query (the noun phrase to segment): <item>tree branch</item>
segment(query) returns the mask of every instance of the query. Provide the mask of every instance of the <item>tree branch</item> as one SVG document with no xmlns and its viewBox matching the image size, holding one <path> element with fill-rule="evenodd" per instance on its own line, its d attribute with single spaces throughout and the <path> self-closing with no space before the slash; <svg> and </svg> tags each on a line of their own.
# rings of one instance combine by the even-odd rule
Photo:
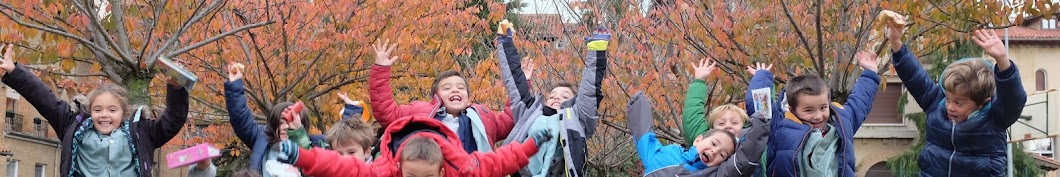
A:
<svg viewBox="0 0 1060 177">
<path fill-rule="evenodd" d="M 80 1 L 74 0 L 74 3 L 78 10 L 80 10 L 82 14 L 86 14 L 88 17 L 90 22 L 90 26 L 98 32 L 89 32 L 94 34 L 93 36 L 100 38 L 116 52 L 120 58 L 113 58 L 122 62 L 131 68 L 135 68 L 134 62 L 132 61 L 127 49 L 119 47 L 119 45 L 111 38 L 112 34 L 111 34 L 104 28 L 100 22 L 102 17 L 97 16 L 97 14 L 91 9 L 87 7 Z M 119 9 L 123 7 L 114 7 L 118 4 L 111 3 L 111 9 Z M 117 16 L 114 18 L 124 18 L 121 16 Z M 117 24 L 123 26 L 119 28 L 124 28 L 124 24 Z"/>
<path fill-rule="evenodd" d="M 118 58 L 101 47 L 93 43 L 89 40 L 79 36 L 63 31 L 61 31 L 57 28 L 50 27 L 27 23 L 15 17 L 11 12 L 16 13 L 21 15 L 19 16 L 26 16 L 21 13 L 8 4 L 0 4 L 0 7 L 5 8 L 12 11 L 10 12 L 0 10 L 0 14 L 2 14 L 7 17 L 12 21 L 19 25 L 43 31 L 58 35 L 76 40 L 95 51 L 98 51 L 99 56 L 103 56 L 113 58 Z"/>
<path fill-rule="evenodd" d="M 169 40 L 168 40 L 146 59 L 146 63 L 148 63 L 148 68 L 153 67 L 154 61 L 159 57 L 163 55 L 168 53 L 168 49 L 178 41 L 188 29 L 193 24 L 199 21 L 210 11 L 218 6 L 222 1 L 214 1 L 203 9 L 197 9 L 196 13 L 186 21 L 184 23 L 176 32 L 172 33 Z M 205 2 L 204 0 L 200 4 Z"/>
<path fill-rule="evenodd" d="M 236 33 L 255 28 L 267 25 L 274 22 L 268 21 L 266 22 L 262 22 L 243 26 L 233 30 L 220 34 L 199 42 L 166 54 L 166 57 L 171 58 L 206 45 L 210 43 L 214 42 L 222 38 L 233 35 Z M 154 62 L 149 62 L 149 68 Z"/>
<path fill-rule="evenodd" d="M 66 73 L 62 72 L 58 72 L 42 68 L 35 67 L 26 65 L 22 65 L 28 69 L 39 71 L 62 76 L 71 77 L 102 77 L 106 76 L 102 73 L 96 73 L 80 74 Z"/>
<path fill-rule="evenodd" d="M 789 9 L 788 10 L 788 6 L 784 1 L 786 0 L 779 0 L 781 4 L 786 17 L 796 32 L 797 35 L 804 47 L 803 47 L 806 51 L 809 57 L 815 56 L 814 55 L 814 54 L 810 48 L 811 48 L 806 38 L 794 19 L 793 18 Z"/>
</svg>

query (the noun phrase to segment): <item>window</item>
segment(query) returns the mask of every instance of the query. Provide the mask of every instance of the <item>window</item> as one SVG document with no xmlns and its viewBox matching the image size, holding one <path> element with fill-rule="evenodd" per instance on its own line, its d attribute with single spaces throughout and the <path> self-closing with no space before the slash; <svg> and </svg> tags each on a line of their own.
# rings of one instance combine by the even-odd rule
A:
<svg viewBox="0 0 1060 177">
<path fill-rule="evenodd" d="M 23 131 L 22 126 L 22 116 L 14 113 L 15 112 L 7 112 L 5 118 L 6 122 L 5 120 L 6 126 L 5 124 L 6 131 Z"/>
<path fill-rule="evenodd" d="M 35 171 L 34 176 L 37 177 L 43 177 L 47 176 L 45 174 L 46 165 L 44 164 L 36 164 L 35 167 Z"/>
<path fill-rule="evenodd" d="M 6 177 L 17 177 L 18 175 L 18 162 L 17 160 L 14 160 L 7 162 L 6 169 L 6 173 L 7 171 Z"/>
<path fill-rule="evenodd" d="M 17 100 L 18 99 L 14 99 L 9 98 L 6 102 L 6 111 L 10 113 L 11 113 L 15 112 L 16 108 L 15 108 Z"/>
<path fill-rule="evenodd" d="M 1035 74 L 1036 85 L 1035 90 L 1038 91 L 1044 91 L 1048 89 L 1047 80 L 1047 74 L 1044 69 L 1038 69 Z"/>
<path fill-rule="evenodd" d="M 33 135 L 41 137 L 47 137 L 47 125 L 43 119 L 39 117 L 36 118 L 35 117 L 33 121 L 34 125 L 34 130 Z"/>
<path fill-rule="evenodd" d="M 882 90 L 878 92 L 873 103 L 873 107 L 867 117 L 864 123 L 869 124 L 896 125 L 903 124 L 904 120 L 898 111 L 898 103 L 902 93 L 903 88 L 901 83 L 887 83 L 886 90 Z"/>
<path fill-rule="evenodd" d="M 1041 25 L 1041 29 L 1056 29 L 1056 19 L 1052 19 L 1046 20 L 1047 19 L 1043 19 L 1040 21 Z"/>
</svg>

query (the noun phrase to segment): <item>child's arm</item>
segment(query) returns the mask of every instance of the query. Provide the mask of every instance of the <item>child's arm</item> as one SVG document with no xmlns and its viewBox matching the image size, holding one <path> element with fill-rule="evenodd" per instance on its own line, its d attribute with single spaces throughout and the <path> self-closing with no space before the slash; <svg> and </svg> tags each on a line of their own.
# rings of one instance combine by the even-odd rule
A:
<svg viewBox="0 0 1060 177">
<path fill-rule="evenodd" d="M 646 134 L 653 132 L 654 120 L 652 116 L 653 111 L 651 105 L 651 101 L 643 92 L 639 92 L 631 97 L 627 109 L 627 127 L 630 131 L 634 142 L 640 142 L 639 139 Z"/>
<path fill-rule="evenodd" d="M 901 44 L 901 28 L 897 27 L 888 27 L 888 32 L 887 36 L 891 42 L 892 56 L 892 60 L 895 70 L 905 87 L 924 111 L 927 112 L 935 108 L 937 104 L 944 96 L 939 87 L 927 72 L 923 69 L 914 53 L 906 46 Z M 945 67 L 943 66 L 935 66 L 938 67 Z"/>
<path fill-rule="evenodd" d="M 229 78 L 228 82 L 224 82 L 225 92 L 225 101 L 231 125 L 236 135 L 243 143 L 249 147 L 253 147 L 255 142 L 259 139 L 264 139 L 266 136 L 263 129 L 254 122 L 254 118 L 247 105 L 247 99 L 245 93 L 242 77 L 243 76 L 242 69 L 238 67 L 239 64 L 235 63 L 231 63 L 228 68 Z"/>
<path fill-rule="evenodd" d="M 691 145 L 697 136 L 710 129 L 711 124 L 707 123 L 705 116 L 706 116 L 705 106 L 707 105 L 706 101 L 706 97 L 709 91 L 709 87 L 705 83 L 705 79 L 708 77 L 715 67 L 716 63 L 711 63 L 710 59 L 702 59 L 699 64 L 693 63 L 694 79 L 690 85 L 686 94 L 682 116 L 683 127 L 682 131 L 685 138 L 685 145 Z"/>
<path fill-rule="evenodd" d="M 764 117 L 760 115 L 752 115 L 749 131 L 744 134 L 745 140 L 740 142 L 735 153 L 731 155 L 729 159 L 721 165 L 720 165 L 715 173 L 715 176 L 748 176 L 754 172 L 761 162 L 760 161 L 767 145 L 768 138 L 770 131 L 769 121 Z"/>
<path fill-rule="evenodd" d="M 607 56 L 606 45 L 611 36 L 604 34 L 594 34 L 589 43 L 589 49 L 585 62 L 585 67 L 582 73 L 582 79 L 579 83 L 577 97 L 573 99 L 576 113 L 585 128 L 586 139 L 592 137 L 599 122 L 598 109 L 603 96 L 601 89 L 602 81 L 605 75 L 607 66 Z"/>
<path fill-rule="evenodd" d="M 396 44 L 390 44 L 389 40 L 381 45 L 372 45 L 377 55 L 375 63 L 372 67 L 369 79 L 369 93 L 371 106 L 375 118 L 380 125 L 384 127 L 388 126 L 391 122 L 396 120 L 401 117 L 411 114 L 412 107 L 408 105 L 399 105 L 394 102 L 393 91 L 390 82 L 391 72 L 390 74 L 391 65 L 397 60 L 397 56 L 390 56 L 390 53 L 396 48 Z"/>
<path fill-rule="evenodd" d="M 149 130 L 147 134 L 148 138 L 152 139 L 155 147 L 161 147 L 180 132 L 187 120 L 189 110 L 188 106 L 189 102 L 189 95 L 187 89 L 172 83 L 167 85 L 167 94 L 165 111 L 161 114 L 159 118 L 154 120 L 148 119 L 141 120 L 146 122 L 146 124 L 141 124 Z"/>
<path fill-rule="evenodd" d="M 858 61 L 858 63 L 864 70 L 860 76 L 856 81 L 854 86 L 844 105 L 845 109 L 851 111 L 851 117 L 842 117 L 852 119 L 853 129 L 855 133 L 867 117 L 872 107 L 872 105 L 880 84 L 880 79 L 876 71 L 878 70 L 877 55 L 873 53 L 865 51 L 857 53 L 855 56 Z"/>
<path fill-rule="evenodd" d="M 994 58 L 997 62 L 994 69 L 996 84 L 996 96 L 993 97 L 995 104 L 990 108 L 989 113 L 991 118 L 1004 127 L 1008 127 L 1017 121 L 1024 107 L 1027 100 L 1027 96 L 1022 84 L 1018 69 L 1012 61 L 1008 58 L 1008 54 L 1003 44 L 994 31 L 990 30 L 977 30 L 973 38 L 973 42 L 982 47 L 987 54 Z"/>
<path fill-rule="evenodd" d="M 4 65 L 10 65 L 4 68 L 7 72 L 2 79 L 3 83 L 23 96 L 50 124 L 54 131 L 59 135 L 64 135 L 66 130 L 66 126 L 73 123 L 75 118 L 79 113 L 70 110 L 71 107 L 68 102 L 58 99 L 47 85 L 22 65 L 16 65 L 8 56 L 12 48 L 8 47 L 8 53 L 3 61 Z M 77 110 L 80 112 L 87 112 L 87 110 Z M 59 136 L 60 140 L 65 137 Z M 86 113 L 84 118 L 88 118 Z"/>
<path fill-rule="evenodd" d="M 760 89 L 769 89 L 771 94 L 775 85 L 773 84 L 774 76 L 769 70 L 771 69 L 772 65 L 767 66 L 758 62 L 757 67 L 747 66 L 747 71 L 754 74 L 748 87 L 748 90 L 745 97 L 745 105 L 750 109 L 746 109 L 748 115 L 755 115 L 757 113 L 754 107 L 753 91 Z M 772 102 L 771 113 L 770 113 L 772 117 L 769 120 L 769 126 L 775 126 L 780 125 L 775 122 L 783 120 L 785 112 L 783 109 L 784 106 L 780 100 L 784 99 L 784 92 L 782 91 L 775 100 L 767 100 Z M 771 127 L 772 130 L 778 127 Z"/>
<path fill-rule="evenodd" d="M 342 158 L 341 154 L 336 152 L 319 148 L 305 149 L 298 148 L 297 150 L 299 155 L 296 161 L 293 165 L 301 169 L 303 174 L 310 176 L 323 177 L 328 177 L 333 176 L 337 177 L 354 176 L 375 176 L 372 165 L 366 164 L 364 162 L 356 160 L 352 158 Z"/>
<path fill-rule="evenodd" d="M 499 147 L 495 151 L 486 153 L 480 152 L 474 152 L 469 156 L 479 163 L 474 164 L 458 165 L 459 166 L 470 168 L 471 174 L 466 176 L 489 177 L 499 177 L 516 173 L 522 168 L 529 164 L 529 157 L 538 152 L 538 146 L 545 141 L 548 141 L 551 137 L 538 136 L 538 134 L 548 134 L 543 131 L 532 133 L 532 137 L 521 143 L 514 142 L 504 146 Z M 447 143 L 440 143 L 447 145 Z"/>
<path fill-rule="evenodd" d="M 533 103 L 533 98 L 530 92 L 527 75 L 532 73 L 524 73 L 521 66 L 523 57 L 519 52 L 515 45 L 511 36 L 513 31 L 509 28 L 505 29 L 502 27 L 512 25 L 507 20 L 503 20 L 498 26 L 499 29 L 497 41 L 497 48 L 498 64 L 501 69 L 501 74 L 505 82 L 505 88 L 510 99 L 510 101 L 517 104 L 522 103 L 524 108 Z"/>
<path fill-rule="evenodd" d="M 16 65 L 13 55 L 13 44 L 6 44 L 2 60 L 0 60 L 0 67 L 5 73 L 2 77 L 2 82 L 23 96 L 50 124 L 59 136 L 65 134 L 66 126 L 73 123 L 76 116 L 81 112 L 88 112 L 79 108 L 78 112 L 70 111 L 71 106 L 68 102 L 58 99 L 47 85 L 34 75 L 22 65 Z M 65 137 L 60 136 L 60 141 Z"/>
</svg>

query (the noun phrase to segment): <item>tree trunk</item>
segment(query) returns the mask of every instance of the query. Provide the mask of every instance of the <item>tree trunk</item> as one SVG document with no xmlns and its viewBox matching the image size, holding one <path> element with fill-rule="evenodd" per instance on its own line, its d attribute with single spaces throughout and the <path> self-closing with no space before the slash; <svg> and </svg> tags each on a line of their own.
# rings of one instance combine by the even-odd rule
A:
<svg viewBox="0 0 1060 177">
<path fill-rule="evenodd" d="M 141 119 L 146 118 L 154 118 L 152 109 L 152 101 L 150 93 L 150 83 L 153 78 L 153 75 L 130 74 L 123 79 L 124 83 L 120 83 L 128 92 L 128 99 L 130 107 L 130 111 L 136 111 L 137 108 L 143 106 L 144 109 L 141 114 Z"/>
</svg>

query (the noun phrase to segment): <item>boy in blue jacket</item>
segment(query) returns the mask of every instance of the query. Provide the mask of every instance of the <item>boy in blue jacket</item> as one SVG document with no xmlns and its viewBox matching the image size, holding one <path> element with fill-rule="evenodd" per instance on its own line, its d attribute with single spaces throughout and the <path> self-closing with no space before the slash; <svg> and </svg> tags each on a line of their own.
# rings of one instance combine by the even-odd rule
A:
<svg viewBox="0 0 1060 177">
<path fill-rule="evenodd" d="M 851 93 L 843 106 L 831 102 L 829 85 L 822 78 L 812 75 L 802 75 L 790 79 L 785 86 L 786 93 L 782 94 L 788 101 L 789 111 L 785 111 L 779 103 L 772 107 L 771 130 L 767 145 L 766 176 L 840 176 L 851 177 L 855 176 L 854 136 L 870 111 L 880 80 L 876 72 L 878 68 L 876 55 L 870 52 L 858 52 L 855 57 L 864 70 L 857 80 Z M 750 86 L 751 90 L 773 87 L 773 76 L 769 71 L 760 68 L 753 77 Z M 755 114 L 753 109 L 746 109 L 751 115 Z"/>
<path fill-rule="evenodd" d="M 996 67 L 983 59 L 966 59 L 955 62 L 946 67 L 936 84 L 922 67 L 916 57 L 907 46 L 903 46 L 900 40 L 902 28 L 893 26 L 888 28 L 888 33 L 895 69 L 900 78 L 916 101 L 926 114 L 926 143 L 918 158 L 918 163 L 922 176 L 1003 176 L 1006 172 L 1005 168 L 1007 136 L 1006 129 L 1017 121 L 1027 100 L 1026 93 L 1022 85 L 1018 69 L 1008 57 L 1005 47 L 993 30 L 976 30 L 973 39 L 974 43 L 982 47 L 985 53 L 995 59 Z"/>
<path fill-rule="evenodd" d="M 681 145 L 673 144 L 664 146 L 660 143 L 652 129 L 653 125 L 652 111 L 650 99 L 642 93 L 636 93 L 630 100 L 627 111 L 627 126 L 630 130 L 639 156 L 645 169 L 645 176 L 672 176 L 681 172 L 698 171 L 706 169 L 713 166 L 717 166 L 728 159 L 734 152 L 736 140 L 734 134 L 721 129 L 714 129 L 697 136 L 691 147 L 686 150 Z"/>
</svg>

